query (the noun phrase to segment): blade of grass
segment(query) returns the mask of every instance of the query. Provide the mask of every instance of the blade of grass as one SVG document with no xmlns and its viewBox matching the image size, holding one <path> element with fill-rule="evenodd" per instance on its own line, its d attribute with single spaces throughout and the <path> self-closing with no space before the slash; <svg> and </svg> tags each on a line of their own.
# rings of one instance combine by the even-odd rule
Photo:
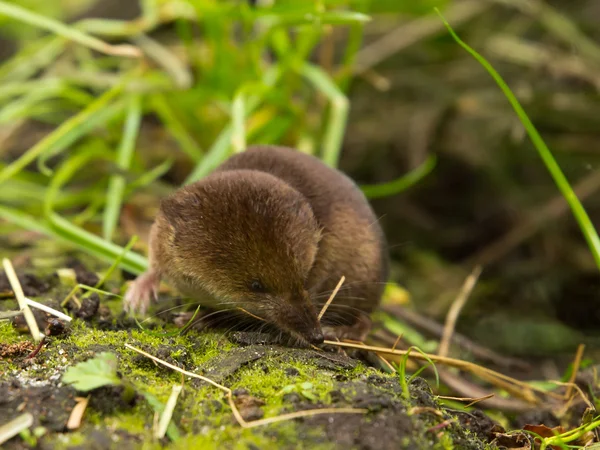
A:
<svg viewBox="0 0 600 450">
<path fill-rule="evenodd" d="M 34 418 L 32 414 L 27 412 L 20 415 L 6 423 L 0 426 L 0 445 L 2 445 L 7 441 L 12 438 L 16 436 L 22 431 L 28 429 L 33 426 L 34 422 Z"/>
<path fill-rule="evenodd" d="M 86 93 L 76 88 L 69 86 L 61 80 L 54 79 L 48 80 L 39 80 L 43 83 L 33 88 L 29 87 L 22 97 L 16 99 L 3 107 L 0 111 L 0 123 L 7 123 L 27 117 L 33 107 L 46 100 L 53 98 L 64 98 L 69 100 L 79 106 L 85 106 L 93 99 Z"/>
<path fill-rule="evenodd" d="M 188 184 L 196 181 L 204 177 L 214 170 L 221 162 L 225 160 L 230 153 L 230 149 L 233 133 L 232 125 L 229 125 L 224 128 L 208 151 L 204 158 L 201 159 L 190 174 L 186 179 L 183 184 Z"/>
<path fill-rule="evenodd" d="M 46 222 L 34 216 L 25 213 L 18 209 L 12 208 L 2 205 L 0 205 L 0 218 L 15 224 L 19 227 L 28 230 L 51 236 L 55 235 Z"/>
<path fill-rule="evenodd" d="M 235 153 L 241 153 L 246 147 L 246 129 L 245 125 L 246 113 L 246 103 L 244 90 L 240 90 L 235 96 L 232 105 L 232 129 L 231 144 Z"/>
<path fill-rule="evenodd" d="M 511 90 L 499 74 L 485 58 L 460 39 L 438 9 L 435 9 L 454 40 L 483 66 L 496 82 L 503 92 L 525 128 L 530 138 L 560 191 L 567 201 L 580 228 L 589 246 L 596 264 L 600 270 L 600 239 L 585 209 L 574 192 L 548 147 Z"/>
<path fill-rule="evenodd" d="M 107 262 L 112 262 L 124 250 L 121 246 L 108 242 L 97 236 L 83 229 L 72 224 L 62 217 L 55 213 L 51 213 L 48 218 L 53 230 L 64 239 L 68 241 L 73 245 L 78 246 L 87 252 Z M 124 269 L 134 274 L 139 275 L 147 269 L 148 263 L 146 258 L 136 253 L 129 251 L 124 256 L 119 265 Z"/>
<path fill-rule="evenodd" d="M 192 75 L 187 66 L 168 48 L 159 42 L 143 34 L 139 34 L 133 38 L 134 42 L 143 50 L 145 54 L 163 68 L 165 72 L 171 76 L 178 89 L 189 89 L 192 84 Z"/>
<path fill-rule="evenodd" d="M 37 206 L 41 205 L 46 192 L 46 187 L 30 181 L 14 178 L 6 182 L 0 191 L 0 203 L 7 205 L 19 206 L 22 209 L 30 208 L 37 209 Z M 88 203 L 93 195 L 91 191 L 78 191 L 64 192 L 58 200 L 56 206 L 59 208 L 68 208 L 81 205 Z"/>
<path fill-rule="evenodd" d="M 231 123 L 223 129 L 218 137 L 204 157 L 199 162 L 185 180 L 183 184 L 188 184 L 198 180 L 207 175 L 229 156 L 231 147 L 233 132 L 233 124 Z M 262 81 L 262 85 L 264 89 L 272 89 L 282 75 L 281 67 L 275 66 L 265 72 Z M 246 115 L 251 114 L 258 106 L 262 98 L 256 95 L 246 99 L 245 112 Z"/>
<path fill-rule="evenodd" d="M 126 195 L 138 189 L 139 188 L 147 186 L 161 177 L 166 174 L 173 164 L 173 160 L 166 160 L 166 161 L 146 172 L 130 183 L 126 187 Z"/>
<path fill-rule="evenodd" d="M 87 120 L 79 122 L 69 129 L 49 148 L 41 153 L 37 161 L 37 166 L 39 171 L 46 176 L 52 176 L 52 170 L 46 164 L 49 159 L 64 151 L 83 136 L 89 133 L 95 128 L 105 124 L 120 114 L 125 108 L 125 101 L 118 99 L 113 103 L 87 114 L 86 112 L 90 109 L 91 105 L 80 113 L 87 116 Z"/>
<path fill-rule="evenodd" d="M 430 155 L 422 164 L 398 179 L 385 183 L 373 185 L 362 185 L 360 188 L 367 197 L 371 199 L 385 197 L 397 194 L 404 191 L 414 185 L 430 173 L 434 168 L 437 162 L 437 159 L 435 155 Z"/>
<path fill-rule="evenodd" d="M 90 121 L 93 116 L 106 109 L 109 104 L 123 89 L 123 85 L 119 84 L 106 92 L 81 112 L 67 120 L 55 130 L 37 143 L 16 160 L 4 168 L 0 173 L 0 184 L 13 176 L 34 160 L 47 152 L 56 152 L 62 150 L 80 136 L 80 132 L 87 129 L 86 123 Z"/>
<path fill-rule="evenodd" d="M 4 271 L 14 294 L 18 302 L 19 308 L 23 313 L 26 323 L 35 342 L 38 342 L 44 338 L 44 336 L 40 331 L 36 320 L 31 310 L 27 304 L 20 281 L 19 281 L 13 266 L 10 260 L 6 258 L 3 258 L 2 263 L 3 263 Z"/>
<path fill-rule="evenodd" d="M 301 69 L 301 73 L 324 95 L 330 100 L 330 107 L 329 116 L 327 121 L 323 143 L 322 160 L 328 165 L 332 167 L 337 167 L 340 152 L 348 115 L 349 107 L 348 99 L 323 69 L 308 63 L 304 63 Z"/>
<path fill-rule="evenodd" d="M 163 412 L 160 417 L 160 419 L 157 430 L 155 430 L 154 438 L 160 439 L 164 437 L 167 431 L 168 426 L 172 423 L 173 412 L 177 403 L 177 400 L 183 388 L 183 385 L 174 385 L 172 388 L 172 392 L 166 404 Z"/>
<path fill-rule="evenodd" d="M 203 152 L 177 116 L 163 94 L 156 94 L 151 97 L 150 103 L 153 109 L 173 136 L 180 146 L 182 151 L 188 155 L 194 161 L 201 161 L 203 156 Z"/>
<path fill-rule="evenodd" d="M 372 19 L 367 15 L 359 12 L 349 11 L 324 11 L 320 13 L 316 11 L 312 12 L 299 11 L 288 13 L 278 12 L 277 14 L 267 13 L 257 14 L 266 25 L 270 27 L 287 27 L 301 25 L 311 25 L 315 26 L 324 25 L 344 25 L 369 22 Z"/>
<path fill-rule="evenodd" d="M 132 193 L 138 189 L 147 186 L 166 173 L 172 165 L 173 161 L 171 160 L 167 160 L 139 177 L 130 182 L 126 182 L 123 199 L 127 198 Z M 97 213 L 104 205 L 107 197 L 105 196 L 97 196 L 87 203 L 87 207 L 71 220 L 76 225 L 81 226 L 90 220 L 94 219 Z M 56 199 L 55 207 L 57 207 L 63 203 L 63 194 L 61 193 L 60 199 Z"/>
<path fill-rule="evenodd" d="M 36 73 L 42 68 L 55 61 L 59 54 L 64 50 L 66 42 L 62 37 L 52 36 L 40 39 L 27 45 L 9 60 L 3 63 L 0 67 L 0 80 L 4 83 L 11 81 L 15 82 L 27 79 Z"/>
<path fill-rule="evenodd" d="M 68 221 L 64 221 L 60 216 L 56 215 L 54 224 L 50 224 L 46 221 L 13 208 L 10 208 L 0 205 L 0 218 L 16 225 L 21 228 L 34 231 L 75 247 L 79 248 L 93 256 L 108 263 L 112 263 L 119 254 L 123 253 L 123 248 L 114 244 L 108 243 L 86 231 L 70 225 Z M 130 251 L 119 265 L 124 269 L 134 274 L 138 274 L 142 273 L 147 265 L 146 259 Z"/>
<path fill-rule="evenodd" d="M 0 15 L 4 15 L 33 26 L 41 28 L 52 32 L 58 35 L 106 54 L 115 56 L 132 57 L 138 58 L 142 56 L 141 51 L 136 47 L 128 44 L 118 45 L 111 45 L 81 31 L 50 18 L 45 17 L 25 8 L 0 0 Z"/>
<path fill-rule="evenodd" d="M 142 110 L 141 99 L 140 95 L 134 94 L 129 98 L 127 110 L 127 115 L 123 131 L 123 136 L 117 154 L 117 164 L 119 168 L 125 171 L 130 168 L 135 148 L 135 144 L 141 122 Z M 121 175 L 115 175 L 110 178 L 106 199 L 106 207 L 104 211 L 103 230 L 103 238 L 109 241 L 111 240 L 118 221 L 124 193 L 125 189 L 125 178 Z"/>
<path fill-rule="evenodd" d="M 135 244 L 139 238 L 135 235 L 131 237 L 131 238 L 127 244 L 123 249 L 123 250 L 119 255 L 113 262 L 107 271 L 103 274 L 95 285 L 94 289 L 100 288 L 112 274 L 119 265 L 125 256 Z"/>
<path fill-rule="evenodd" d="M 147 392 L 142 392 L 146 400 L 152 407 L 157 413 L 162 414 L 165 408 L 163 404 L 151 394 Z M 172 442 L 180 439 L 180 433 L 178 429 L 172 421 L 170 421 L 166 431 L 166 434 Z"/>
<path fill-rule="evenodd" d="M 97 149 L 93 149 L 78 154 L 65 161 L 56 172 L 49 185 L 44 204 L 45 215 L 52 229 L 63 238 L 70 241 L 75 245 L 83 247 L 87 251 L 99 255 L 105 260 L 113 261 L 125 251 L 122 247 L 107 241 L 71 223 L 53 211 L 54 205 L 60 193 L 60 189 L 72 176 L 93 159 L 110 159 L 110 155 Z M 144 271 L 147 266 L 147 260 L 142 256 L 133 252 L 125 252 L 120 266 L 133 273 L 138 274 Z"/>
</svg>

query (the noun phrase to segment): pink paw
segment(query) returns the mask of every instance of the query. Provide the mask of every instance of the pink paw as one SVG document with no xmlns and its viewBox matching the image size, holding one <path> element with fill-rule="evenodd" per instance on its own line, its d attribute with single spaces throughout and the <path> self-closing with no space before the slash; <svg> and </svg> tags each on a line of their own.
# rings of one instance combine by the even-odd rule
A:
<svg viewBox="0 0 600 450">
<path fill-rule="evenodd" d="M 151 272 L 146 272 L 136 278 L 136 280 L 131 284 L 126 293 L 124 299 L 124 310 L 132 314 L 139 313 L 144 316 L 151 302 L 156 302 L 158 298 L 158 292 L 160 280 L 159 276 L 155 272 L 149 271 Z"/>
</svg>

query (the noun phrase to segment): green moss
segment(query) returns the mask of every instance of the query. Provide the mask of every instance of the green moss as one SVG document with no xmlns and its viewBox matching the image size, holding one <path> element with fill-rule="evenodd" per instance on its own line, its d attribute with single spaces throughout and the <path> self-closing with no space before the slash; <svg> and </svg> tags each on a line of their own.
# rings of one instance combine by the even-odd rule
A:
<svg viewBox="0 0 600 450">
<path fill-rule="evenodd" d="M 323 358 L 311 351 L 289 350 L 279 347 L 257 347 L 257 359 L 247 362 L 248 351 L 229 342 L 222 334 L 190 332 L 184 336 L 138 329 L 118 331 L 99 330 L 80 320 L 74 320 L 67 336 L 52 339 L 39 355 L 35 365 L 21 369 L 21 376 L 56 380 L 68 366 L 90 358 L 99 352 L 110 351 L 118 356 L 118 373 L 139 393 L 136 406 L 118 405 L 110 414 L 95 410 L 92 401 L 85 414 L 83 427 L 75 433 L 51 434 L 47 437 L 58 449 L 78 445 L 86 446 L 85 437 L 92 431 L 109 430 L 113 439 L 130 441 L 135 437 L 133 448 L 154 449 L 169 441 L 154 442 L 152 435 L 155 410 L 142 396 L 148 392 L 164 405 L 168 401 L 173 385 L 182 382 L 180 373 L 156 364 L 124 346 L 128 343 L 190 371 L 202 374 L 221 365 L 227 369 L 221 373 L 219 382 L 232 389 L 244 388 L 251 396 L 264 400 L 263 417 L 271 417 L 314 405 L 330 405 L 332 389 L 341 390 L 346 398 L 351 399 L 364 394 L 364 389 L 374 387 L 391 401 L 411 407 L 401 395 L 396 376 L 384 374 L 360 364 L 346 366 L 326 363 Z M 172 419 L 183 437 L 178 441 L 170 444 L 168 448 L 220 448 L 247 449 L 253 445 L 259 448 L 327 449 L 336 447 L 326 437 L 327 419 L 315 422 L 287 421 L 250 429 L 241 428 L 234 417 L 222 391 L 203 381 L 186 377 L 183 391 L 178 400 Z M 436 420 L 415 417 L 402 420 L 409 426 L 408 444 L 418 442 L 424 435 L 423 431 L 437 424 Z M 436 439 L 434 449 L 445 450 L 456 448 L 452 430 L 448 429 Z M 9 324 L 0 324 L 0 334 L 9 342 L 18 342 L 28 337 L 18 335 Z M 291 402 L 284 394 L 289 391 L 300 394 L 300 405 Z M 357 423 L 374 423 L 376 415 L 370 414 L 359 419 Z M 342 387 L 334 378 L 336 373 L 346 380 Z M 377 375 L 379 381 L 370 382 L 370 375 Z M 351 401 L 337 406 L 352 406 Z"/>
<path fill-rule="evenodd" d="M 23 335 L 18 333 L 13 326 L 10 321 L 0 321 L 0 343 L 5 344 L 14 344 L 22 341 L 27 340 L 27 336 L 32 337 L 29 335 Z"/>
</svg>

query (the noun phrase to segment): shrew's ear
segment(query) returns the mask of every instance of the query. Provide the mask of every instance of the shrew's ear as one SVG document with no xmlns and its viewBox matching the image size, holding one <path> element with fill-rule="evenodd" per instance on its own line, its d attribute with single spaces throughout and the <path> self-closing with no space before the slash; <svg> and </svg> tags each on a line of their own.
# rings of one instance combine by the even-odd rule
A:
<svg viewBox="0 0 600 450">
<path fill-rule="evenodd" d="M 172 194 L 161 201 L 160 208 L 164 216 L 170 224 L 174 224 L 178 222 L 191 220 L 193 216 L 197 216 L 202 203 L 199 193 L 187 191 L 185 188 Z"/>
</svg>

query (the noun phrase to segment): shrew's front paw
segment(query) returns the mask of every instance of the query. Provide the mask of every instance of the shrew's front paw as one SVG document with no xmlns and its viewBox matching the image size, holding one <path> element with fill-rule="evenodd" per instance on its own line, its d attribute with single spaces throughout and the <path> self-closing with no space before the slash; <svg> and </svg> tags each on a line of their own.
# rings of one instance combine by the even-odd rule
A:
<svg viewBox="0 0 600 450">
<path fill-rule="evenodd" d="M 125 311 L 131 314 L 139 313 L 144 316 L 152 301 L 156 302 L 158 298 L 158 292 L 160 281 L 159 275 L 153 271 L 148 271 L 137 277 L 135 281 L 130 285 L 125 295 L 123 306 Z"/>
</svg>

